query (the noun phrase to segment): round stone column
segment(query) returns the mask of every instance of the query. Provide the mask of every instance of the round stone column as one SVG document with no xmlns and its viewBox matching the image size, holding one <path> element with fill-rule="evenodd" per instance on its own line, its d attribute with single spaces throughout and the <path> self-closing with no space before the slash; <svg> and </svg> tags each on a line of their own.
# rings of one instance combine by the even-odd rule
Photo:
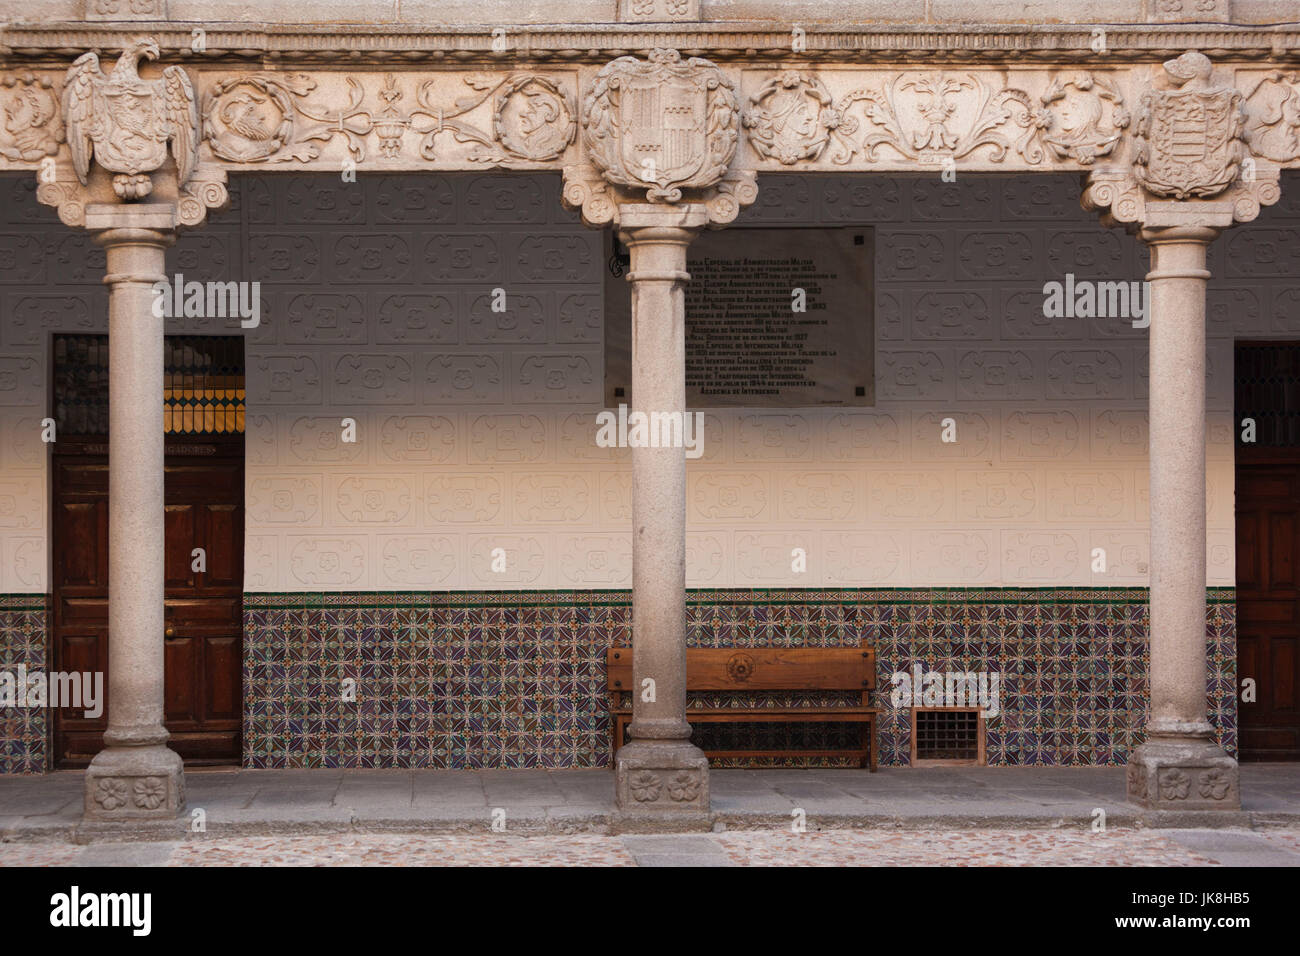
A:
<svg viewBox="0 0 1300 956">
<path fill-rule="evenodd" d="M 707 757 L 689 741 L 691 729 L 686 717 L 685 528 L 686 483 L 684 447 L 632 447 L 631 453 L 633 476 L 633 574 L 632 617 L 633 671 L 631 741 L 615 754 L 617 808 L 621 816 L 651 819 L 668 815 L 679 825 L 688 814 L 706 815 L 709 808 Z M 632 328 L 632 388 L 630 413 L 685 415 L 685 296 L 687 246 L 708 221 L 704 205 L 631 204 L 620 207 L 620 237 L 629 249 Z"/>
<path fill-rule="evenodd" d="M 104 736 L 105 748 L 94 757 L 85 775 L 85 816 L 97 820 L 174 818 L 184 806 L 182 760 L 166 746 L 169 734 L 164 726 L 164 427 L 163 404 L 164 317 L 155 314 L 153 284 L 165 280 L 165 250 L 174 240 L 174 208 L 169 204 L 88 206 L 85 223 L 106 253 L 109 299 L 109 633 L 108 726 Z"/>
<path fill-rule="evenodd" d="M 1217 745 L 1207 712 L 1205 453 L 1206 315 L 1207 249 L 1219 230 L 1207 226 L 1183 225 L 1142 229 L 1140 237 L 1151 249 L 1149 383 L 1150 473 L 1150 708 L 1145 743 L 1135 751 L 1128 769 L 1128 794 L 1131 801 L 1156 810 L 1240 809 L 1237 764 Z"/>
</svg>

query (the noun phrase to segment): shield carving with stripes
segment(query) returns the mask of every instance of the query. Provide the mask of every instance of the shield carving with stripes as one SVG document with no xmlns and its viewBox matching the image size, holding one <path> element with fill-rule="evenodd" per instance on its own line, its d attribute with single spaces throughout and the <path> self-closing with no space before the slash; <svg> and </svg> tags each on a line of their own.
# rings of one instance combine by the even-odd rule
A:
<svg viewBox="0 0 1300 956">
<path fill-rule="evenodd" d="M 1164 69 L 1179 90 L 1149 90 L 1143 95 L 1136 128 L 1138 144 L 1135 169 L 1136 178 L 1153 195 L 1180 199 L 1212 197 L 1222 192 L 1236 180 L 1245 148 L 1242 138 L 1245 118 L 1242 106 L 1242 93 L 1231 87 L 1210 88 L 1211 63 L 1203 54 L 1192 51 L 1164 64 Z"/>
<path fill-rule="evenodd" d="M 589 156 L 608 181 L 627 187 L 644 189 L 650 202 L 677 202 L 685 190 L 714 186 L 723 176 L 735 155 L 739 131 L 739 110 L 734 86 L 715 65 L 698 57 L 683 61 L 676 50 L 655 50 L 646 62 L 633 57 L 621 57 L 603 67 L 584 101 L 584 140 Z"/>
</svg>

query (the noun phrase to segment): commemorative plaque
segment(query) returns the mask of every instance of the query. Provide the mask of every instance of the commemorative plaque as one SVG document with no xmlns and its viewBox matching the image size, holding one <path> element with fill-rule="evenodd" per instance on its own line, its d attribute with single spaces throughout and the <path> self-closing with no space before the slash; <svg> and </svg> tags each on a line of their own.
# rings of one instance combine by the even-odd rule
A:
<svg viewBox="0 0 1300 956">
<path fill-rule="evenodd" d="M 874 404 L 873 238 L 870 228 L 733 228 L 702 233 L 691 244 L 687 258 L 691 279 L 686 292 L 686 403 L 689 408 L 736 406 L 746 407 L 867 406 Z M 612 240 L 606 275 L 605 398 L 607 408 L 629 403 L 631 398 L 630 297 L 624 275 L 628 267 Z"/>
</svg>

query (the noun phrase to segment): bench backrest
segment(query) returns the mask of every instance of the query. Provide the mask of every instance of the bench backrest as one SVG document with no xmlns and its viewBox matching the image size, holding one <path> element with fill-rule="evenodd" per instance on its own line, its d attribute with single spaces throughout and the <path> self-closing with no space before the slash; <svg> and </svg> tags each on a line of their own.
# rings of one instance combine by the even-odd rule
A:
<svg viewBox="0 0 1300 956">
<path fill-rule="evenodd" d="M 876 682 L 874 648 L 863 644 L 856 647 L 817 647 L 691 648 L 687 650 L 687 691 L 800 690 L 852 690 L 862 692 L 864 705 Z M 612 646 L 607 653 L 608 691 L 615 693 L 633 690 L 632 648 Z"/>
</svg>

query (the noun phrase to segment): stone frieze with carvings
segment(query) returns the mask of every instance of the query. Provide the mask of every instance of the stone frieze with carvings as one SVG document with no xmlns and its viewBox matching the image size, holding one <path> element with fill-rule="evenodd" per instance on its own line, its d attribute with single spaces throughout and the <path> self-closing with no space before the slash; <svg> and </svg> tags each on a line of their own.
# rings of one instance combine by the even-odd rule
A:
<svg viewBox="0 0 1300 956">
<path fill-rule="evenodd" d="M 1300 73 L 1257 63 L 1214 64 L 1194 50 L 1161 63 L 1117 63 L 1082 69 L 1077 63 L 893 68 L 883 65 L 718 64 L 668 49 L 614 58 L 601 66 L 573 65 L 490 70 L 405 64 L 402 69 L 242 69 L 201 61 L 153 63 L 159 44 L 143 37 L 127 46 L 107 72 L 92 50 L 60 70 L 41 68 L 0 72 L 0 169 L 36 170 L 42 195 L 72 224 L 87 201 L 171 201 L 183 224 L 194 224 L 224 198 L 224 176 L 231 170 L 268 166 L 309 171 L 369 170 L 551 169 L 565 173 L 565 201 L 594 223 L 612 222 L 623 202 L 707 202 L 715 226 L 733 218 L 755 195 L 755 174 L 767 170 L 906 172 L 940 167 L 974 171 L 1078 171 L 1092 173 L 1091 202 L 1122 212 L 1134 201 L 1224 198 L 1244 213 L 1270 193 L 1252 181 L 1300 164 Z"/>
</svg>

